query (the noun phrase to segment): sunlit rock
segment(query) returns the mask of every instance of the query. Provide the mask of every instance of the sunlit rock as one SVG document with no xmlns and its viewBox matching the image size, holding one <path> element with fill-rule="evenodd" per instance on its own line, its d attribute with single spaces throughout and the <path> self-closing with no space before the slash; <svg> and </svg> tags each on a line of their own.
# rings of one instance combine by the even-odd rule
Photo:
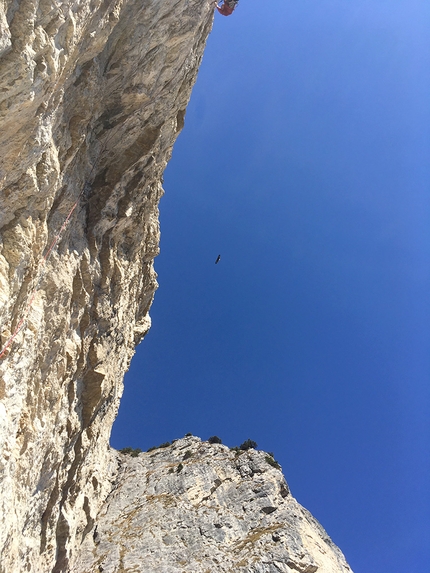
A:
<svg viewBox="0 0 430 573">
<path fill-rule="evenodd" d="M 74 569 L 75 573 L 112 573 L 122 571 L 165 573 L 204 573 L 208 572 L 289 573 L 293 571 L 304 573 L 352 573 L 342 554 L 314 518 L 291 495 L 282 473 L 271 456 L 261 451 L 231 451 L 226 446 L 201 442 L 199 438 L 188 437 L 175 441 L 170 447 L 157 449 L 134 457 L 119 454 L 113 455 L 118 469 L 112 490 L 98 516 L 92 534 L 86 536 L 77 562 Z"/>
<path fill-rule="evenodd" d="M 154 520 L 161 507 L 157 495 L 176 497 L 183 488 L 184 524 L 195 521 L 195 504 L 219 503 L 220 521 L 203 520 L 201 542 L 209 551 L 216 541 L 234 543 L 240 560 L 259 527 L 273 527 L 287 506 L 295 507 L 295 502 L 272 489 L 284 479 L 277 470 L 267 467 L 260 453 L 249 454 L 237 460 L 222 447 L 207 448 L 191 440 L 191 451 L 204 448 L 198 459 L 215 454 L 204 473 L 202 462 L 187 460 L 182 471 L 170 476 L 164 458 L 155 463 L 150 455 L 123 461 L 109 447 L 109 437 L 122 392 L 122 381 L 136 346 L 150 328 L 149 310 L 157 283 L 152 261 L 159 251 L 158 203 L 162 193 L 162 175 L 179 132 L 213 18 L 213 6 L 205 0 L 72 0 L 67 3 L 51 0 L 7 0 L 0 4 L 0 400 L 0 569 L 1 573 L 82 571 L 91 551 L 105 547 L 109 526 L 108 500 L 128 486 L 135 497 L 143 484 L 131 480 L 134 470 L 139 481 L 147 463 L 160 473 L 142 494 Z M 229 485 L 241 476 L 244 496 L 259 475 L 253 467 L 264 467 L 266 499 L 244 502 L 243 514 L 231 516 L 231 534 L 224 507 L 233 494 Z M 157 530 L 159 561 L 151 560 L 141 570 L 164 566 L 163 571 L 176 571 L 180 550 L 177 531 Z M 120 536 L 130 555 L 126 558 L 120 544 L 106 546 L 112 557 L 111 571 L 125 571 L 124 559 L 144 562 L 146 552 L 138 559 L 124 529 Z M 320 562 L 309 547 L 301 558 L 291 546 L 291 567 L 286 560 L 281 567 L 311 572 Z M 280 523 L 273 531 L 275 548 L 297 534 Z M 215 560 L 232 562 L 235 571 L 241 564 L 214 547 L 212 571 L 219 570 Z M 168 523 L 178 523 L 179 513 L 172 501 L 172 513 L 164 513 Z M 200 476 L 194 485 L 187 481 L 193 463 Z M 178 442 L 167 455 L 173 460 L 180 454 Z M 260 555 L 257 540 L 252 555 Z M 88 565 L 99 572 L 101 563 Z M 266 544 L 266 533 L 256 537 Z M 246 516 L 241 535 L 239 522 Z M 319 543 L 327 548 L 323 533 Z"/>
</svg>

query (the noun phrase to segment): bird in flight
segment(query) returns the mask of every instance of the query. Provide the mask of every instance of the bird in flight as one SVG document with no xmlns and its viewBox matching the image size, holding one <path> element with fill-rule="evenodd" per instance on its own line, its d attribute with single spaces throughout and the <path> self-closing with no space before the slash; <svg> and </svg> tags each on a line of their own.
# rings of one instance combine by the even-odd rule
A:
<svg viewBox="0 0 430 573">
<path fill-rule="evenodd" d="M 216 259 L 215 264 L 218 264 L 220 260 L 221 256 L 219 254 Z"/>
</svg>

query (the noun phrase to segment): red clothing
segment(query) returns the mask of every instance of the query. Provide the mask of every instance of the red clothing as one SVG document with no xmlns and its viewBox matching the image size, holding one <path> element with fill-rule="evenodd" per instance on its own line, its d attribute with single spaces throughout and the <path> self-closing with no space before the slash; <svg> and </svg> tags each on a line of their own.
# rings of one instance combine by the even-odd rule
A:
<svg viewBox="0 0 430 573">
<path fill-rule="evenodd" d="M 229 6 L 224 2 L 220 8 L 218 5 L 216 7 L 219 13 L 225 16 L 231 15 L 232 14 L 234 9 Z"/>
</svg>

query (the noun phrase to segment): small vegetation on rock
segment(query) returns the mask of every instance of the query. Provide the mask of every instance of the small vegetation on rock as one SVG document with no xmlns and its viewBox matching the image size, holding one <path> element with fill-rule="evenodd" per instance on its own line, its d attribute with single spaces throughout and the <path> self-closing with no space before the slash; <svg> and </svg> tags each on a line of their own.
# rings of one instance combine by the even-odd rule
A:
<svg viewBox="0 0 430 573">
<path fill-rule="evenodd" d="M 266 455 L 265 458 L 266 462 L 277 469 L 281 469 L 281 467 L 279 463 L 275 460 L 272 454 L 268 454 L 270 455 Z"/>
<path fill-rule="evenodd" d="M 190 433 L 186 433 L 185 436 L 186 437 L 191 437 L 193 434 L 189 432 Z"/>
<path fill-rule="evenodd" d="M 222 440 L 217 436 L 212 436 L 208 438 L 208 442 L 211 444 L 222 444 Z"/>
<path fill-rule="evenodd" d="M 124 454 L 129 455 L 132 457 L 136 457 L 143 451 L 139 448 L 134 449 L 130 447 L 126 447 L 122 449 L 121 448 L 120 453 Z"/>
<path fill-rule="evenodd" d="M 180 463 L 179 464 L 177 467 L 177 473 L 180 473 L 183 469 L 183 465 L 184 464 Z"/>
<path fill-rule="evenodd" d="M 254 441 L 250 439 L 245 440 L 240 446 L 240 450 L 246 451 L 247 450 L 252 449 L 256 449 L 257 447 L 257 443 Z"/>
<path fill-rule="evenodd" d="M 189 450 L 187 450 L 184 455 L 183 458 L 184 461 L 192 457 L 192 452 Z"/>
<path fill-rule="evenodd" d="M 147 452 L 150 452 L 160 448 L 166 448 L 172 445 L 172 442 L 166 442 L 164 443 L 163 443 L 158 446 L 153 446 L 148 449 Z"/>
</svg>

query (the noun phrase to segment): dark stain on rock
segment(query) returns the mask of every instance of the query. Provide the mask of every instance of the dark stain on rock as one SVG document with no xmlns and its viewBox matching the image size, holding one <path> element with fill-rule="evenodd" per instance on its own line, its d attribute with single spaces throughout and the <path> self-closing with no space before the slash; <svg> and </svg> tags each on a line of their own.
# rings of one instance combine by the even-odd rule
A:
<svg viewBox="0 0 430 573">
<path fill-rule="evenodd" d="M 267 514 L 267 515 L 272 513 L 277 510 L 277 508 L 273 506 L 266 506 L 268 507 L 264 507 L 260 510 L 264 513 Z"/>
<path fill-rule="evenodd" d="M 158 125 L 153 127 L 149 126 L 145 128 L 141 134 L 136 139 L 121 155 L 118 161 L 108 168 L 106 180 L 110 185 L 115 185 L 126 171 L 132 167 L 137 161 L 149 153 L 160 134 L 162 125 Z"/>
<path fill-rule="evenodd" d="M 126 116 L 124 116 L 124 108 L 121 104 L 117 104 L 112 107 L 108 109 L 100 116 L 99 121 L 102 125 L 104 130 L 109 130 L 121 123 L 125 120 Z"/>
</svg>

